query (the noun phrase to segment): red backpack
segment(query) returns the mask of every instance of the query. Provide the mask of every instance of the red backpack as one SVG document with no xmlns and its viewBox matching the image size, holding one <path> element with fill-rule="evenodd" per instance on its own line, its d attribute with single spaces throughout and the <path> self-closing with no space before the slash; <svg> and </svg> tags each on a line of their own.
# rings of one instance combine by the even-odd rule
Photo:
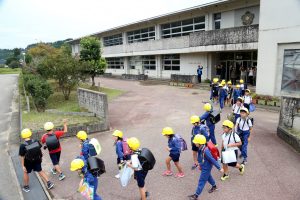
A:
<svg viewBox="0 0 300 200">
<path fill-rule="evenodd" d="M 207 147 L 210 151 L 214 159 L 217 160 L 220 158 L 220 154 L 218 148 L 210 141 L 206 143 L 208 144 L 207 145 L 204 149 L 203 154 L 205 150 Z"/>
<path fill-rule="evenodd" d="M 122 143 L 123 155 L 126 156 L 130 155 L 132 152 L 129 147 L 127 143 L 127 139 L 124 138 L 122 141 Z"/>
</svg>

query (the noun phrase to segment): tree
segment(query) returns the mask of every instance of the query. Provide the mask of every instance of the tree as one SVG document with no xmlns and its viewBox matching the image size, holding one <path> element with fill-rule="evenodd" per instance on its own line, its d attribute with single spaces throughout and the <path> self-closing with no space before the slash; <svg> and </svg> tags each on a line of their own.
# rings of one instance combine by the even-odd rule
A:
<svg viewBox="0 0 300 200">
<path fill-rule="evenodd" d="M 65 100 L 68 100 L 72 89 L 78 85 L 80 81 L 84 79 L 84 77 L 81 72 L 82 72 L 82 66 L 80 62 L 76 59 L 72 57 L 70 47 L 65 45 L 58 49 L 57 49 L 47 56 L 43 61 L 38 67 L 37 70 L 39 74 L 46 78 L 52 78 L 56 80 L 64 96 Z"/>
<path fill-rule="evenodd" d="M 94 37 L 86 37 L 82 39 L 81 38 L 80 45 L 81 50 L 80 53 L 80 59 L 83 63 L 85 67 L 84 71 L 87 74 L 91 77 L 92 81 L 92 86 L 95 86 L 95 82 L 94 79 L 96 75 L 101 74 L 103 73 L 107 65 L 107 64 L 105 59 L 101 57 L 101 45 L 100 41 L 96 38 Z"/>
<path fill-rule="evenodd" d="M 17 58 L 19 57 L 21 53 L 21 49 L 17 48 L 14 48 L 13 51 L 13 55 L 16 59 Z"/>
</svg>

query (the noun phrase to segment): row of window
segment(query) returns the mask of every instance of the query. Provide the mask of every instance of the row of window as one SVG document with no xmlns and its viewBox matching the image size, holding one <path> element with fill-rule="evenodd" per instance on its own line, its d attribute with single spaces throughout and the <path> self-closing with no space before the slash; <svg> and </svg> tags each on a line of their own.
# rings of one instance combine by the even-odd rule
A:
<svg viewBox="0 0 300 200">
<path fill-rule="evenodd" d="M 144 70 L 156 70 L 156 61 L 155 56 L 138 56 L 134 57 L 130 57 L 129 63 L 130 67 L 130 69 L 135 69 L 139 67 L 143 67 Z M 180 55 L 178 54 L 175 54 L 171 55 L 163 55 L 162 60 L 163 70 L 170 71 L 168 70 L 176 71 L 180 71 Z M 115 57 L 113 58 L 106 58 L 107 64 L 108 64 L 107 68 L 110 69 L 124 69 L 124 58 L 122 57 Z"/>
<path fill-rule="evenodd" d="M 161 27 L 161 34 L 162 38 L 178 37 L 181 36 L 187 35 L 193 32 L 202 31 L 206 30 L 205 29 L 205 16 L 200 16 L 202 17 L 198 17 L 185 20 L 178 21 L 170 23 L 162 24 Z M 151 40 L 155 40 L 155 27 L 149 27 L 141 29 L 140 29 L 128 32 L 127 31 L 127 35 L 128 43 L 132 43 Z M 123 44 L 123 38 L 121 33 L 111 36 L 105 37 L 103 38 L 103 42 L 104 46 L 108 46 L 119 45 Z M 220 29 L 221 25 L 221 13 L 215 13 L 214 16 L 214 28 L 216 29 Z"/>
</svg>

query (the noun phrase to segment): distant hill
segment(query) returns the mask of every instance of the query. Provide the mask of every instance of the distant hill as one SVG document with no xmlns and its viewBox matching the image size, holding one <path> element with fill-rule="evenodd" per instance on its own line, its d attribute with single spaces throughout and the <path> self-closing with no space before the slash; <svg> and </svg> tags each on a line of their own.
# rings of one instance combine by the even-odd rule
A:
<svg viewBox="0 0 300 200">
<path fill-rule="evenodd" d="M 5 63 L 5 59 L 6 61 L 9 57 L 13 56 L 13 50 L 11 49 L 0 49 L 0 63 Z M 50 42 L 44 44 L 46 44 L 50 45 L 56 48 L 60 48 L 65 42 L 72 40 L 73 39 L 69 38 L 68 39 L 56 41 L 52 43 Z M 39 43 L 34 43 L 36 44 L 31 44 L 26 47 L 25 49 L 21 49 L 21 52 L 28 50 L 30 48 L 34 47 Z"/>
</svg>

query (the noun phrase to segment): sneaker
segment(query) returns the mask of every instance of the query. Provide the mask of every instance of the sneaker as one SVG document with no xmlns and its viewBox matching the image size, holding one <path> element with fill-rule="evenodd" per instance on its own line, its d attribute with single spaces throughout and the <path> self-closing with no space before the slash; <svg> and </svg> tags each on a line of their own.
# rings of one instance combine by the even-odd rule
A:
<svg viewBox="0 0 300 200">
<path fill-rule="evenodd" d="M 22 190 L 27 193 L 28 192 L 30 192 L 30 190 L 29 186 L 23 186 Z"/>
<path fill-rule="evenodd" d="M 218 147 L 218 144 L 215 144 L 215 147 Z"/>
<path fill-rule="evenodd" d="M 150 196 L 150 194 L 147 190 L 145 193 L 146 194 L 146 198 Z"/>
<path fill-rule="evenodd" d="M 188 195 L 189 200 L 198 200 L 198 195 L 194 194 L 189 196 Z"/>
<path fill-rule="evenodd" d="M 54 184 L 50 181 L 48 181 L 47 184 L 47 189 L 49 190 L 54 187 Z"/>
<path fill-rule="evenodd" d="M 167 170 L 161 175 L 166 176 L 172 176 L 173 175 L 172 171 Z"/>
<path fill-rule="evenodd" d="M 221 178 L 222 181 L 224 181 L 229 178 L 229 175 L 224 174 Z"/>
<path fill-rule="evenodd" d="M 61 180 L 65 179 L 65 176 L 62 172 L 59 176 L 59 178 L 60 182 Z"/>
<path fill-rule="evenodd" d="M 212 186 L 212 188 L 207 192 L 210 193 L 211 193 L 218 190 L 217 186 Z"/>
<path fill-rule="evenodd" d="M 183 178 L 185 176 L 183 172 L 181 173 L 176 173 L 175 177 L 178 178 Z"/>
<path fill-rule="evenodd" d="M 245 165 L 243 164 L 242 163 L 239 169 L 241 175 L 243 175 L 245 170 Z"/>
<path fill-rule="evenodd" d="M 57 173 L 56 169 L 55 168 L 51 168 L 51 170 L 50 170 L 53 175 L 56 175 Z"/>
<path fill-rule="evenodd" d="M 243 159 L 242 163 L 240 164 L 245 165 L 247 164 L 247 159 Z"/>
<path fill-rule="evenodd" d="M 191 170 L 195 170 L 198 166 L 199 165 L 195 164 L 191 167 Z"/>
<path fill-rule="evenodd" d="M 119 179 L 120 178 L 120 174 L 116 174 L 118 175 L 115 175 L 115 178 Z"/>
</svg>

